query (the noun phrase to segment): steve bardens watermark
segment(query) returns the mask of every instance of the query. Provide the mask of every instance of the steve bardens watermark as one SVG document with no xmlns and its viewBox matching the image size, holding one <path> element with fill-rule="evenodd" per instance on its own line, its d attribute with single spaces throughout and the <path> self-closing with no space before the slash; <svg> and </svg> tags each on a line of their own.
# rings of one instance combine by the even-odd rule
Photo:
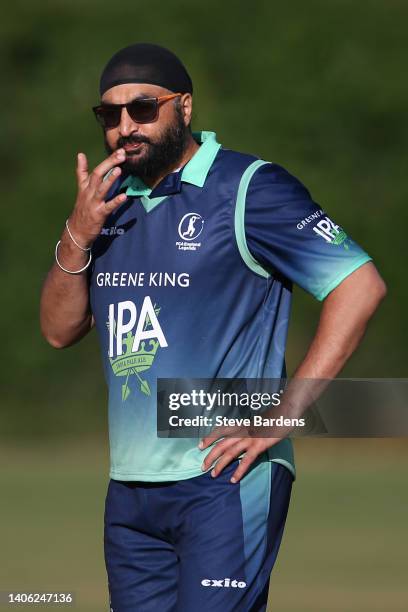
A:
<svg viewBox="0 0 408 612">
<path fill-rule="evenodd" d="M 172 427 L 231 427 L 294 427 L 304 427 L 306 423 L 305 418 L 286 418 L 282 416 L 276 417 L 263 417 L 260 415 L 255 415 L 251 418 L 230 417 L 222 416 L 217 416 L 214 418 L 206 416 L 198 415 L 194 417 L 179 417 L 174 415 L 169 417 L 169 425 Z"/>
<path fill-rule="evenodd" d="M 261 437 L 311 436 L 342 437 L 395 437 L 408 436 L 408 379 L 220 379 L 157 379 L 157 433 L 159 437 L 171 437 L 200 438 L 222 429 L 222 435 Z"/>
<path fill-rule="evenodd" d="M 207 412 L 211 411 L 216 412 L 226 408 L 245 409 L 253 411 L 280 406 L 284 390 L 280 388 L 279 392 L 229 392 L 218 390 L 209 393 L 203 389 L 193 389 L 189 392 L 170 393 L 168 406 L 170 411 L 176 411 L 187 408 L 200 408 Z M 254 414 L 249 417 L 241 416 L 230 416 L 223 414 L 218 414 L 211 416 L 200 414 L 193 416 L 182 416 L 171 414 L 168 421 L 171 428 L 186 428 L 197 427 L 204 428 L 221 427 L 230 428 L 279 427 L 292 428 L 305 426 L 305 419 L 286 417 L 282 415 L 270 417 Z"/>
</svg>

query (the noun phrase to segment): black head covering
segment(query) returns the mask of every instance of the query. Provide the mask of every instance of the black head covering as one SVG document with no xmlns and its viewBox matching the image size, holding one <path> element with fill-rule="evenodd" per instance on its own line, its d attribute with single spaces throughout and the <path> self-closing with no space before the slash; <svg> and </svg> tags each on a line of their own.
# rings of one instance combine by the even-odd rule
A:
<svg viewBox="0 0 408 612">
<path fill-rule="evenodd" d="M 100 92 L 101 96 L 110 88 L 120 84 L 129 83 L 146 83 L 160 86 L 178 93 L 193 93 L 193 87 L 191 79 L 183 64 L 176 55 L 167 49 L 158 45 L 146 43 L 137 43 L 120 50 L 109 60 L 102 73 L 100 81 Z"/>
</svg>

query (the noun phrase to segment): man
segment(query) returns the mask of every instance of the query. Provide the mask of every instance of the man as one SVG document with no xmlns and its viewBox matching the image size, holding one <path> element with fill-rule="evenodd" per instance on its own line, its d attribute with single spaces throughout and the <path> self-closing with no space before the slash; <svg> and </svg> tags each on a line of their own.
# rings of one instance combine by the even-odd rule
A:
<svg viewBox="0 0 408 612">
<path fill-rule="evenodd" d="M 307 189 L 281 166 L 220 147 L 213 132 L 191 133 L 192 82 L 183 64 L 171 52 L 155 45 L 135 44 L 120 51 L 107 63 L 100 80 L 101 104 L 93 109 L 102 127 L 109 157 L 89 173 L 86 156 L 80 152 L 77 162 L 78 197 L 56 249 L 56 260 L 44 284 L 41 303 L 41 323 L 44 336 L 56 349 L 72 345 L 96 326 L 100 339 L 109 394 L 111 468 L 105 515 L 105 554 L 112 611 L 117 612 L 150 611 L 265 611 L 269 581 L 282 536 L 295 471 L 290 439 L 225 436 L 217 441 L 156 437 L 156 378 L 280 378 L 285 376 L 284 354 L 293 281 L 324 302 L 318 327 L 305 358 L 296 370 L 295 378 L 334 378 L 361 341 L 367 323 L 385 294 L 385 286 L 368 255 L 313 202 Z"/>
</svg>

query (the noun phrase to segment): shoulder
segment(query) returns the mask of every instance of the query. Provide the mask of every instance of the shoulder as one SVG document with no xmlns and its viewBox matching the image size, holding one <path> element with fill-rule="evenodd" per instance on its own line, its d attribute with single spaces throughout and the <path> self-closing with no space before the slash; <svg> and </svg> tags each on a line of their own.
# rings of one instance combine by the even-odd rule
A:
<svg viewBox="0 0 408 612">
<path fill-rule="evenodd" d="M 248 198 L 259 196 L 264 192 L 270 196 L 274 194 L 278 197 L 286 197 L 290 199 L 297 198 L 310 198 L 310 193 L 301 180 L 283 166 L 277 163 L 264 160 L 253 154 L 244 153 L 225 148 L 221 148 L 217 157 L 217 165 L 220 170 L 229 174 L 236 173 L 243 177 L 246 184 L 246 194 Z"/>
<path fill-rule="evenodd" d="M 244 172 L 246 168 L 259 158 L 254 155 L 243 153 L 222 147 L 221 147 L 219 151 L 216 159 L 216 163 L 217 167 L 223 171 L 229 171 Z"/>
<path fill-rule="evenodd" d="M 253 174 L 249 183 L 247 193 L 248 198 L 260 196 L 264 193 L 271 197 L 275 196 L 280 199 L 283 198 L 292 200 L 293 198 L 310 199 L 310 193 L 300 179 L 279 164 L 272 162 L 265 162 L 259 166 Z"/>
</svg>

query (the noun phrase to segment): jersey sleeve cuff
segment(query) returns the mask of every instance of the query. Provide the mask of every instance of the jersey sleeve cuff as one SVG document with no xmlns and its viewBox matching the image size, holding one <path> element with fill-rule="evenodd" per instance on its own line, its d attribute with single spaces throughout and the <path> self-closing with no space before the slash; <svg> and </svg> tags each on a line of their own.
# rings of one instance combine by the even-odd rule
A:
<svg viewBox="0 0 408 612">
<path fill-rule="evenodd" d="M 334 290 L 341 282 L 357 269 L 367 262 L 372 261 L 372 259 L 368 254 L 364 254 L 348 268 L 344 270 L 323 289 L 317 294 L 313 294 L 315 298 L 320 301 L 324 300 L 330 292 Z"/>
</svg>

